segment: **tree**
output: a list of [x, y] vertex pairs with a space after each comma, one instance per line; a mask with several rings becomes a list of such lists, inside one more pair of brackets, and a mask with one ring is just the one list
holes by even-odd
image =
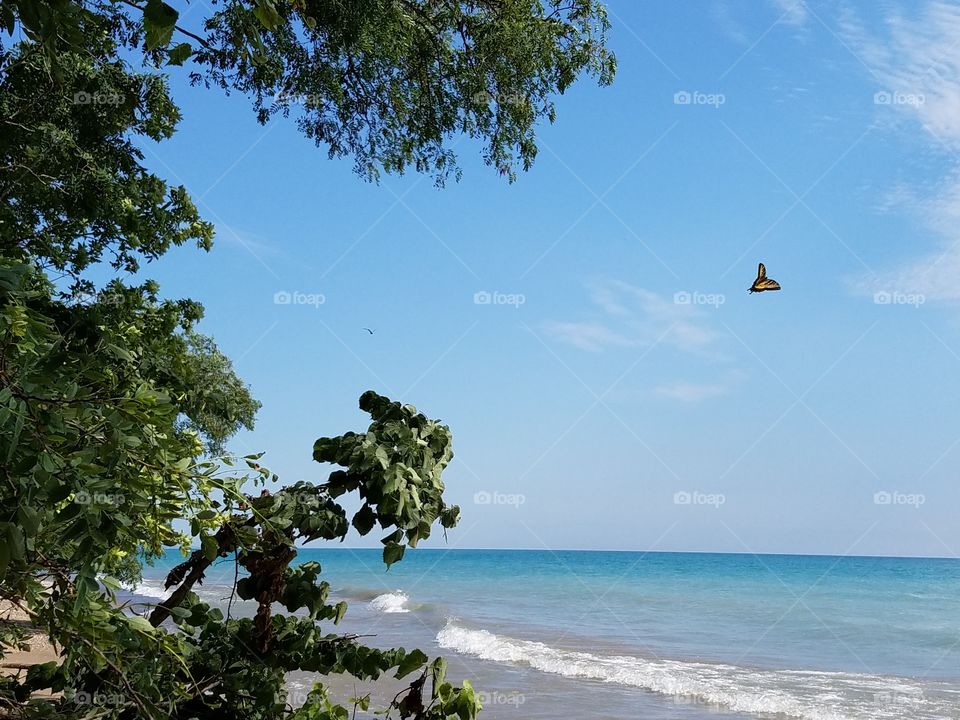
[[87, 2], [14, 0], [3, 3], [3, 20], [10, 28], [18, 20], [30, 37], [43, 45], [49, 68], [58, 69], [58, 49], [81, 43], [92, 16], [105, 25], [118, 45], [142, 50], [153, 63], [178, 65], [191, 61], [193, 81], [250, 94], [260, 123], [277, 114], [296, 114], [300, 130], [334, 156], [353, 156], [358, 173], [375, 180], [381, 171], [402, 172], [409, 167], [433, 174], [438, 183], [459, 171], [449, 140], [456, 135], [466, 135], [484, 142], [484, 160], [512, 179], [518, 166], [528, 170], [536, 155], [535, 126], [541, 119], [555, 120], [554, 94], [564, 92], [583, 72], [595, 75], [603, 85], [612, 82], [616, 67], [615, 57], [605, 48], [605, 33], [609, 26], [603, 6], [594, 0], [387, 0], [224, 0], [202, 21], [194, 11], [189, 20], [204, 29], [194, 33], [180, 26], [178, 11], [161, 0], [96, 0]]
[[[65, 650], [61, 660], [0, 681], [0, 709], [23, 717], [204, 718], [345, 718], [350, 714], [319, 686], [302, 708], [290, 708], [281, 697], [285, 672], [296, 669], [374, 679], [386, 673], [415, 677], [384, 711], [421, 719], [474, 718], [480, 705], [468, 682], [456, 688], [445, 680], [445, 663], [415, 650], [375, 650], [326, 628], [342, 619], [346, 605], [328, 603], [328, 587], [316, 562], [293, 566], [299, 543], [383, 530], [383, 558], [388, 567], [439, 525], [453, 528], [460, 512], [444, 503], [441, 473], [452, 458], [450, 431], [412, 408], [368, 391], [359, 402], [372, 421], [367, 431], [317, 440], [314, 458], [338, 466], [324, 482], [279, 487], [258, 456], [224, 457], [225, 442], [241, 427], [251, 428], [258, 405], [213, 341], [195, 331], [203, 311], [195, 301], [162, 299], [156, 282], [94, 284], [88, 270], [106, 263], [127, 274], [187, 241], [209, 250], [214, 235], [183, 187], [172, 186], [143, 166], [137, 138], [168, 139], [181, 116], [158, 69], [190, 62], [193, 81], [250, 94], [260, 121], [293, 112], [306, 135], [336, 155], [352, 155], [365, 178], [414, 167], [442, 181], [458, 169], [448, 141], [461, 132], [486, 142], [485, 159], [511, 177], [535, 157], [534, 123], [554, 114], [550, 98], [586, 70], [609, 82], [615, 63], [602, 44], [607, 20], [593, 0], [550, 3], [486, 0], [465, 4], [438, 0], [260, 0], [220, 2], [198, 32], [181, 27], [177, 11], [162, 1], [3, 0], [0, 4], [0, 25], [26, 40], [0, 50], [0, 597], [19, 606]], [[144, 564], [178, 546], [186, 559], [166, 578], [170, 596], [144, 617], [116, 604], [116, 588], [139, 578]], [[254, 618], [223, 617], [192, 592], [212, 562], [231, 556], [245, 573], [235, 591], [258, 606]], [[0, 622], [0, 653], [21, 641], [20, 629]], [[351, 519], [336, 499], [355, 492], [363, 504]], [[56, 700], [29, 699], [40, 689], [62, 693]], [[368, 711], [369, 699], [359, 698], [353, 707]]]

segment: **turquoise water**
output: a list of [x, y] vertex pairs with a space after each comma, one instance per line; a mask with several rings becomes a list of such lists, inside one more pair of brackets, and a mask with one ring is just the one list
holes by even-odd
[[[416, 647], [449, 658], [452, 676], [470, 678], [485, 695], [487, 718], [553, 718], [575, 714], [611, 718], [798, 718], [810, 720], [960, 718], [960, 560], [938, 559], [731, 555], [727, 554], [458, 550], [415, 550], [386, 573], [378, 550], [301, 549], [300, 560], [319, 560], [335, 597], [351, 603], [342, 629], [375, 634], [372, 645]], [[233, 574], [232, 565], [224, 562], [212, 570], [200, 593], [208, 601], [225, 604]], [[138, 593], [155, 598], [168, 563], [152, 571]], [[307, 688], [314, 677], [290, 676], [292, 690]]]

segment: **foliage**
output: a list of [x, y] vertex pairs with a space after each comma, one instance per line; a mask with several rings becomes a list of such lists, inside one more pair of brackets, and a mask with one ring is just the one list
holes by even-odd
[[[244, 484], [266, 485], [278, 480], [252, 456], [243, 459], [244, 472], [203, 457], [200, 434], [177, 419], [191, 408], [169, 391], [190, 380], [192, 346], [171, 328], [191, 328], [192, 306], [158, 301], [146, 288], [112, 288], [85, 304], [68, 304], [52, 297], [53, 287], [34, 266], [6, 262], [0, 268], [0, 346], [2, 350], [0, 405], [1, 507], [0, 595], [24, 608], [64, 651], [62, 662], [33, 667], [25, 677], [0, 683], [0, 706], [23, 717], [85, 717], [204, 718], [345, 717], [346, 711], [318, 689], [304, 707], [295, 710], [285, 704], [284, 675], [291, 670], [349, 674], [361, 679], [419, 674], [393, 706], [402, 717], [443, 718], [456, 713], [473, 718], [479, 706], [468, 685], [457, 689], [444, 680], [441, 660], [430, 663], [421, 651], [374, 650], [321, 627], [344, 617], [345, 603], [328, 603], [329, 587], [317, 562], [293, 566], [297, 543], [345, 538], [351, 524], [335, 497], [357, 490], [365, 502], [351, 522], [362, 535], [378, 524], [384, 531], [384, 561], [399, 561], [405, 546], [428, 536], [435, 521], [452, 528], [459, 510], [443, 504], [440, 474], [452, 457], [450, 430], [414, 410], [368, 391], [359, 403], [373, 418], [367, 432], [317, 440], [315, 458], [342, 466], [322, 484], [302, 482], [245, 496]], [[176, 544], [200, 546], [167, 577], [171, 595], [146, 618], [117, 605], [115, 593], [120, 581], [135, 582], [140, 570], [137, 554], [151, 558]], [[245, 575], [236, 585], [237, 597], [257, 602], [255, 618], [226, 618], [191, 592], [216, 559], [233, 556]], [[64, 693], [58, 701], [27, 700], [41, 688]], [[19, 638], [0, 632], [0, 646], [14, 646]], [[176, 521], [188, 520], [189, 533], [177, 532]], [[427, 675], [433, 677], [430, 697], [423, 696]], [[186, 381], [173, 372], [185, 368]]]
[[46, 59], [55, 68], [58, 49], [71, 43], [86, 14], [106, 19], [117, 41], [144, 51], [154, 62], [178, 65], [191, 61], [193, 81], [241, 91], [252, 97], [259, 122], [293, 112], [303, 133], [334, 156], [351, 156], [359, 173], [373, 180], [383, 171], [402, 172], [409, 167], [433, 174], [438, 183], [459, 172], [452, 139], [465, 134], [484, 143], [483, 159], [513, 180], [517, 168], [529, 169], [537, 153], [535, 128], [540, 119], [555, 120], [554, 94], [563, 92], [583, 73], [593, 74], [603, 85], [613, 81], [616, 59], [605, 46], [608, 24], [604, 7], [595, 0], [389, 0], [220, 0], [201, 21], [199, 12], [191, 12], [190, 21], [204, 28], [194, 33], [178, 25], [179, 11], [161, 0], [138, 3], [107, 0], [42, 4], [25, 0], [6, 1], [2, 5], [8, 26], [18, 19], [34, 39], [48, 48]]
[[18, 50], [0, 50], [0, 216], [0, 250], [5, 256], [22, 259], [32, 258], [46, 267], [67, 274], [76, 284], [75, 289], [92, 293], [92, 284], [80, 280], [80, 273], [104, 259], [123, 271], [136, 271], [140, 259], [156, 259], [172, 246], [192, 241], [208, 249], [213, 239], [213, 226], [202, 220], [184, 187], [173, 187], [141, 166], [142, 155], [133, 138], [160, 141], [171, 136], [181, 115], [169, 96], [165, 80], [157, 74], [134, 73], [116, 57], [116, 46], [103, 22], [84, 21], [85, 52], [59, 54], [59, 78], [52, 77], [47, 71], [46, 56], [37, 47], [25, 46]]
[[[451, 138], [463, 133], [485, 143], [484, 159], [510, 178], [536, 156], [535, 124], [555, 116], [551, 98], [586, 71], [609, 83], [616, 63], [603, 44], [607, 23], [602, 6], [591, 0], [476, 0], [469, 4], [445, 0], [219, 0], [195, 33], [183, 27], [178, 11], [161, 0], [0, 0], [0, 33], [24, 41], [0, 47], [0, 598], [17, 606], [63, 650], [61, 659], [0, 680], [0, 711], [26, 718], [209, 718], [325, 720], [351, 715], [319, 684], [304, 707], [290, 708], [283, 693], [285, 672], [298, 670], [375, 679], [387, 674], [414, 679], [382, 712], [426, 720], [473, 719], [481, 706], [468, 681], [456, 688], [445, 679], [446, 663], [415, 650], [378, 650], [332, 631], [347, 609], [332, 602], [318, 563], [295, 564], [299, 544], [379, 531], [388, 568], [439, 526], [454, 527], [460, 510], [444, 504], [441, 474], [452, 458], [450, 430], [413, 409], [367, 391], [359, 403], [373, 420], [366, 431], [316, 440], [314, 459], [338, 466], [324, 482], [267, 488], [278, 480], [252, 455], [238, 460], [222, 455], [226, 441], [241, 428], [251, 428], [259, 405], [212, 340], [196, 332], [203, 308], [191, 300], [163, 300], [154, 281], [93, 283], [91, 270], [132, 273], [178, 244], [210, 249], [214, 233], [187, 193], [144, 167], [140, 145], [170, 138], [181, 116], [158, 69], [190, 63], [193, 81], [249, 94], [260, 122], [295, 111], [300, 129], [334, 156], [351, 155], [366, 178], [413, 167], [442, 181], [457, 170]], [[170, 596], [146, 615], [117, 602], [116, 589], [140, 578], [143, 564], [178, 546], [186, 559], [166, 578]], [[254, 617], [225, 617], [192, 592], [213, 563], [225, 557], [238, 563], [236, 595], [257, 605]], [[0, 621], [0, 656], [21, 645], [23, 628]], [[338, 497], [356, 492], [361, 507], [349, 519]], [[370, 697], [351, 699], [352, 711], [370, 712]]]

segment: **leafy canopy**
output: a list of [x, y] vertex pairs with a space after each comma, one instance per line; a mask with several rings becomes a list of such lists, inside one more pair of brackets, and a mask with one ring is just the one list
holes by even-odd
[[[451, 141], [463, 133], [483, 143], [485, 160], [511, 179], [537, 155], [534, 131], [538, 119], [555, 117], [551, 98], [585, 72], [609, 83], [616, 63], [603, 44], [607, 23], [602, 6], [590, 0], [473, 0], [221, 0], [184, 14], [161, 0], [0, 0], [0, 598], [17, 606], [63, 650], [62, 658], [0, 680], [0, 712], [24, 718], [202, 718], [344, 720], [351, 714], [318, 684], [303, 707], [291, 708], [284, 694], [285, 673], [297, 670], [374, 679], [387, 675], [414, 678], [381, 712], [425, 720], [473, 720], [481, 705], [468, 681], [456, 687], [445, 679], [446, 663], [416, 650], [377, 650], [331, 630], [344, 616], [345, 603], [332, 603], [318, 563], [294, 564], [299, 544], [379, 531], [388, 568], [435, 529], [455, 526], [460, 510], [444, 504], [441, 474], [453, 456], [449, 429], [412, 408], [367, 391], [359, 405], [372, 418], [367, 430], [316, 440], [314, 460], [336, 466], [324, 482], [281, 486], [256, 454], [237, 459], [223, 454], [225, 444], [240, 428], [251, 428], [259, 405], [212, 340], [196, 332], [204, 310], [194, 301], [162, 299], [157, 283], [116, 279], [95, 285], [89, 270], [106, 265], [128, 274], [185, 242], [209, 250], [214, 232], [187, 193], [146, 168], [138, 145], [170, 138], [181, 116], [161, 72], [189, 63], [193, 82], [249, 94], [260, 122], [291, 113], [304, 133], [335, 156], [351, 156], [364, 177], [414, 168], [442, 181], [458, 171]], [[148, 608], [118, 605], [117, 588], [140, 578], [144, 564], [179, 546], [185, 560], [167, 576], [168, 598]], [[200, 601], [194, 590], [214, 562], [228, 557], [240, 570], [235, 594], [255, 606], [251, 616], [228, 616]], [[22, 643], [23, 627], [0, 620], [0, 656]], [[338, 499], [353, 492], [361, 506], [350, 518]], [[372, 709], [367, 697], [348, 700], [354, 712]]]
[[194, 7], [181, 23], [179, 10], [161, 0], [96, 0], [43, 3], [18, 0], [4, 2], [2, 20], [10, 27], [19, 20], [28, 34], [47, 49], [45, 56], [53, 71], [58, 69], [58, 51], [77, 43], [91, 15], [104, 22], [119, 45], [143, 51], [156, 64], [181, 65], [189, 62], [193, 81], [249, 94], [261, 124], [278, 115], [294, 114], [302, 132], [334, 157], [351, 156], [360, 175], [376, 180], [381, 172], [402, 172], [409, 168], [432, 174], [438, 183], [460, 172], [452, 145], [456, 136], [465, 135], [482, 142], [484, 160], [514, 180], [517, 168], [529, 169], [537, 153], [535, 128], [540, 119], [555, 120], [554, 94], [563, 93], [583, 73], [595, 76], [601, 84], [611, 83], [616, 69], [615, 57], [605, 46], [608, 23], [604, 7], [595, 0], [356, 0], [221, 0]]

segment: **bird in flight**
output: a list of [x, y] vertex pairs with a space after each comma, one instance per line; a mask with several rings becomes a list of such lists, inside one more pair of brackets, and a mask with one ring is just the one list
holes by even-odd
[[758, 274], [752, 285], [747, 291], [751, 293], [772, 290], [780, 290], [781, 288], [780, 284], [776, 281], [767, 277], [765, 267], [763, 263], [760, 263], [758, 269]]
[[369, 328], [364, 327], [362, 329], [367, 331], [370, 335], [373, 335], [375, 331]]

